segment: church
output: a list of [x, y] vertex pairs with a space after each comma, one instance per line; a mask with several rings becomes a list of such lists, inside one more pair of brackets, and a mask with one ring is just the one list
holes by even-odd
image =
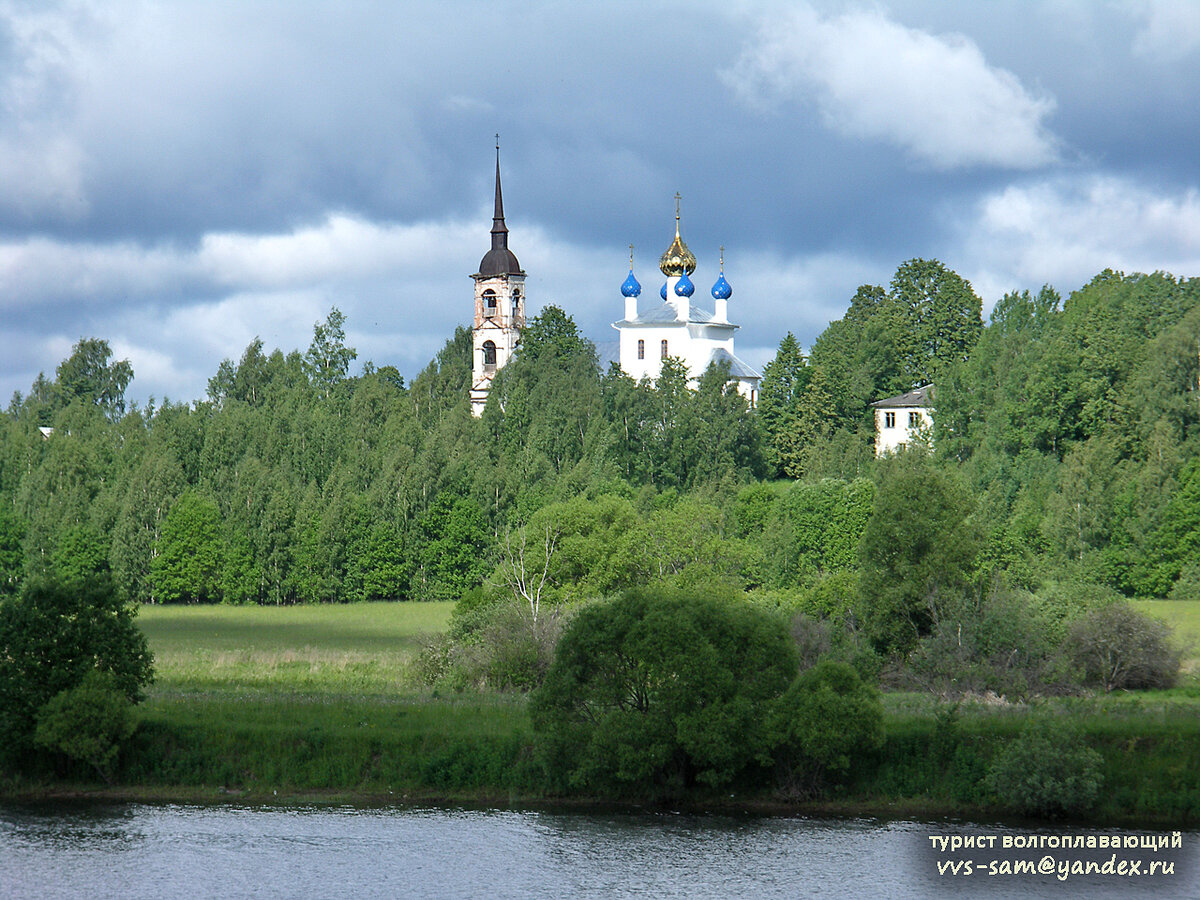
[[[724, 274], [723, 247], [718, 278], [710, 291], [715, 304], [711, 311], [692, 304], [695, 285], [691, 279], [698, 262], [680, 235], [679, 194], [676, 195], [675, 237], [661, 257], [659, 268], [666, 279], [659, 292], [661, 301], [640, 309], [641, 286], [633, 272], [632, 247], [629, 273], [620, 289], [624, 302], [624, 317], [613, 324], [619, 335], [617, 361], [624, 372], [635, 379], [655, 379], [668, 356], [682, 360], [693, 386], [711, 363], [727, 364], [731, 381], [752, 406], [757, 403], [761, 375], [734, 354], [734, 334], [738, 326], [729, 320], [728, 309], [732, 288]], [[498, 148], [497, 149], [494, 210], [490, 249], [484, 254], [474, 278], [473, 371], [470, 399], [473, 416], [481, 416], [495, 375], [513, 355], [525, 320], [525, 273], [508, 245], [508, 231], [504, 218]]]

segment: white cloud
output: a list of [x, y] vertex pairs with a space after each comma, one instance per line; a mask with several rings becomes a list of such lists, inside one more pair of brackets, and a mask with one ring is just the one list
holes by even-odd
[[1161, 270], [1186, 278], [1200, 274], [1200, 195], [1194, 188], [1175, 195], [1160, 194], [1129, 180], [1111, 176], [1090, 176], [1077, 180], [1059, 179], [1011, 187], [984, 197], [977, 206], [978, 219], [969, 226], [964, 248], [974, 270], [972, 281], [985, 299], [993, 301], [1009, 290], [1039, 287], [1050, 282], [1065, 293], [1083, 285], [1103, 269], [1148, 273]]
[[421, 223], [410, 225], [382, 224], [343, 214], [334, 214], [319, 225], [275, 235], [213, 234], [205, 236], [196, 259], [197, 266], [217, 283], [230, 285], [289, 286], [339, 279], [353, 279], [388, 274], [400, 275], [415, 266], [423, 269], [431, 264], [444, 263], [448, 248], [460, 246], [471, 236], [481, 245], [480, 235], [487, 232], [476, 224], [457, 222]]
[[1200, 5], [1194, 0], [1135, 0], [1130, 4], [1132, 15], [1143, 23], [1134, 36], [1132, 46], [1134, 53], [1148, 57], [1176, 61], [1200, 48]]
[[784, 99], [812, 97], [828, 126], [849, 137], [889, 141], [907, 150], [913, 157], [939, 168], [982, 165], [1034, 169], [1058, 158], [1054, 140], [1042, 124], [1054, 107], [1053, 99], [1031, 95], [1011, 72], [989, 65], [976, 43], [959, 34], [937, 36], [893, 22], [879, 10], [857, 10], [824, 19], [807, 4], [781, 18], [773, 17], [724, 76], [726, 83], [751, 102], [773, 105]]
[[[52, 321], [47, 338], [0, 374], [3, 390], [27, 390], [35, 366], [51, 373], [80, 335], [107, 338], [118, 358], [130, 358], [136, 375], [128, 396], [143, 402], [149, 396], [199, 400], [222, 358], [236, 359], [256, 335], [269, 349], [305, 349], [313, 327], [335, 305], [347, 314], [347, 342], [359, 350], [359, 363], [394, 364], [411, 379], [459, 325], [469, 323], [472, 312], [472, 274], [487, 246], [490, 217], [483, 209], [471, 219], [393, 225], [335, 213], [318, 225], [278, 234], [257, 235], [229, 232], [206, 235], [195, 248], [145, 247], [132, 242], [75, 244], [39, 238], [0, 244], [0, 279], [16, 288], [3, 302], [14, 318]], [[741, 326], [738, 351], [754, 366], [772, 358], [777, 341], [790, 329], [806, 344], [832, 320], [840, 317], [858, 284], [890, 277], [861, 258], [832, 253], [802, 258], [762, 252], [727, 255], [726, 273], [736, 289], [730, 311]], [[624, 247], [588, 246], [565, 241], [538, 225], [509, 218], [513, 248], [529, 274], [527, 286], [531, 313], [551, 303], [564, 307], [586, 336], [597, 342], [616, 340], [611, 324], [623, 314], [619, 291], [626, 260]], [[636, 267], [645, 283], [644, 307], [655, 303], [660, 279], [653, 254]], [[698, 305], [710, 305], [706, 287], [718, 274], [711, 261], [699, 276]], [[58, 302], [63, 308], [58, 316], [46, 316]]]

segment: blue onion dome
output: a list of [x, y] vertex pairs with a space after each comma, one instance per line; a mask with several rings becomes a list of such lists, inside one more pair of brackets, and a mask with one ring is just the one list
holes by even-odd
[[667, 300], [667, 284], [665, 281], [660, 290], [660, 294], [661, 298], [665, 301]]
[[627, 277], [621, 286], [621, 292], [623, 296], [627, 298], [632, 297], [638, 297], [641, 292], [641, 286], [635, 277], [631, 269]]
[[675, 292], [677, 296], [686, 297], [691, 297], [695, 289], [695, 287], [685, 271], [680, 277], [675, 287]]
[[728, 300], [732, 293], [732, 289], [722, 272], [712, 288], [711, 293], [714, 299], [723, 300]]

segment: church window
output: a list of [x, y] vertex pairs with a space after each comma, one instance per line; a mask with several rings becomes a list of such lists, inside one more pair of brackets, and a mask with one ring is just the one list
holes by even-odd
[[496, 365], [496, 346], [493, 341], [489, 340], [484, 342], [483, 347], [483, 361], [485, 368], [490, 367], [494, 369]]
[[645, 356], [645, 340], [638, 340], [637, 345], [637, 358], [640, 360], [644, 360]]
[[514, 316], [518, 314], [521, 298], [519, 292], [514, 292], [512, 298], [512, 312]]
[[910, 411], [908, 425], [909, 423], [909, 428], [917, 428], [922, 425], [920, 412]]
[[490, 315], [495, 315], [497, 308], [497, 298], [495, 292], [490, 289], [486, 289], [483, 294], [485, 309], [485, 314]]
[[668, 342], [665, 338], [661, 342], [661, 358], [666, 359], [668, 356]]
[[895, 428], [895, 412], [885, 412], [884, 419], [885, 419], [884, 426], [887, 428]]

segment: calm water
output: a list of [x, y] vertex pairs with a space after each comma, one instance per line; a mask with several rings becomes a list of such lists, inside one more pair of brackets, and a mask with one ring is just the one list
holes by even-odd
[[[1200, 835], [1187, 833], [1174, 877], [1077, 876], [1064, 882], [1053, 877], [1029, 876], [956, 878], [938, 875], [929, 834], [1022, 833], [990, 825], [647, 814], [594, 814], [436, 809], [274, 808], [107, 805], [102, 806], [0, 807], [0, 898], [315, 897], [519, 897], [920, 898], [942, 896], [1017, 897], [1200, 897], [1200, 873], [1186, 862]], [[1141, 850], [1121, 855], [1155, 856]]]

